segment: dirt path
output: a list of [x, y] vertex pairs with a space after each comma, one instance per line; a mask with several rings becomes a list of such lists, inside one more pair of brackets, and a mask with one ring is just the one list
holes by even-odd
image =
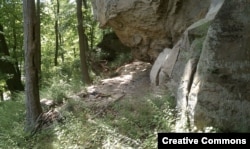
[[98, 83], [94, 85], [87, 87], [86, 91], [84, 91], [78, 94], [78, 97], [85, 101], [88, 105], [98, 107], [107, 107], [109, 104], [121, 99], [129, 98], [136, 99], [145, 97], [145, 95], [149, 94], [151, 91], [150, 80], [149, 75], [151, 67], [151, 64], [143, 62], [137, 61], [136, 61], [129, 64], [123, 66], [118, 69], [116, 73], [120, 74], [119, 76], [102, 80]]

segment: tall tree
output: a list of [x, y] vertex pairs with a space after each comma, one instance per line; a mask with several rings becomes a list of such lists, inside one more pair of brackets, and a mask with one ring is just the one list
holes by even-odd
[[[78, 31], [79, 41], [80, 57], [81, 65], [82, 77], [82, 81], [87, 84], [90, 84], [91, 82], [91, 80], [89, 76], [87, 63], [86, 58], [86, 50], [87, 52], [89, 47], [88, 44], [88, 40], [83, 27], [83, 14], [82, 10], [83, 0], [76, 0], [77, 6], [77, 13], [78, 27], [77, 25]], [[84, 2], [86, 2], [85, 0]]]
[[40, 81], [41, 79], [41, 37], [40, 35], [41, 31], [40, 22], [41, 24], [40, 13], [41, 9], [40, 8], [40, 0], [37, 0], [36, 9], [36, 16], [37, 20], [36, 31], [37, 32], [36, 37], [37, 43], [36, 41], [37, 45], [37, 52], [36, 56], [38, 57], [35, 58], [38, 68], [38, 77]]
[[41, 35], [37, 35], [37, 27], [41, 24], [37, 24], [37, 17], [36, 13], [35, 0], [23, 0], [23, 4], [24, 26], [24, 39], [25, 61], [25, 79], [26, 77], [25, 86], [26, 110], [26, 125], [25, 130], [29, 132], [33, 131], [37, 122], [37, 119], [42, 112], [41, 104], [40, 103], [39, 88], [38, 81], [39, 83], [38, 74], [39, 65], [37, 62], [36, 58], [39, 53], [38, 48], [38, 41], [39, 41], [37, 37]]
[[3, 93], [0, 89], [0, 101], [4, 101], [4, 98]]
[[22, 84], [20, 76], [17, 69], [11, 61], [9, 60], [10, 56], [9, 50], [5, 39], [3, 28], [2, 24], [0, 24], [0, 57], [1, 55], [0, 62], [0, 73], [1, 73], [7, 76], [11, 76], [6, 78], [6, 82], [8, 90], [9, 90], [12, 92], [19, 91], [23, 91], [24, 89], [23, 84]]
[[60, 7], [59, 0], [56, 0], [56, 10], [55, 17], [56, 15], [55, 20], [55, 27], [54, 25], [55, 29], [56, 43], [55, 47], [55, 51], [54, 64], [56, 66], [58, 65], [58, 61], [57, 58], [58, 60], [59, 46], [59, 17]]
[[13, 41], [14, 39], [13, 44], [13, 48], [12, 46], [13, 50], [13, 57], [15, 60], [15, 61], [14, 65], [17, 72], [19, 78], [21, 79], [21, 72], [19, 68], [19, 66], [17, 54], [17, 45], [18, 47], [17, 34], [15, 20], [11, 20], [13, 21], [13, 30], [12, 28], [13, 36]]

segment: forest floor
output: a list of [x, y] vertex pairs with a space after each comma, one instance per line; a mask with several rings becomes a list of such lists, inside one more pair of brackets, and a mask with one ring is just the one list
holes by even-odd
[[[124, 99], [136, 99], [146, 97], [144, 96], [152, 92], [152, 87], [151, 87], [149, 75], [151, 67], [151, 65], [152, 64], [139, 61], [136, 61], [131, 63], [120, 67], [114, 72], [111, 72], [116, 74], [118, 75], [114, 77], [101, 80], [95, 84], [86, 88], [87, 89], [77, 94], [78, 98], [80, 98], [85, 101], [85, 103], [91, 107], [95, 107], [102, 110], [106, 108], [111, 104], [119, 100]], [[76, 97], [72, 98], [76, 99]]]
[[[90, 86], [83, 86], [78, 81], [71, 84], [61, 81], [54, 80], [51, 86], [43, 91], [41, 100], [44, 112], [40, 122], [32, 136], [30, 136], [23, 131], [25, 119], [24, 118], [25, 109], [24, 102], [24, 95], [19, 93], [15, 100], [9, 100], [4, 102], [0, 102], [0, 117], [1, 121], [0, 126], [0, 148], [13, 148], [22, 149], [26, 148], [49, 149], [87, 148], [92, 149], [113, 149], [117, 148], [121, 149], [125, 148], [136, 149], [152, 149], [157, 148], [157, 132], [172, 132], [175, 120], [174, 99], [167, 94], [151, 86], [149, 76], [151, 68], [151, 64], [138, 61], [135, 61], [120, 67], [109, 73], [117, 75], [112, 77], [107, 76], [106, 78], [98, 80]], [[53, 102], [57, 104], [52, 108]]]
[[[83, 140], [88, 140], [83, 143], [86, 148], [93, 148], [102, 146], [102, 148], [156, 148], [156, 133], [162, 131], [167, 132], [172, 131], [173, 117], [173, 111], [171, 111], [172, 105], [171, 106], [172, 98], [167, 94], [166, 94], [160, 89], [151, 86], [150, 81], [150, 76], [149, 76], [152, 64], [139, 61], [136, 61], [117, 68], [113, 73], [118, 74], [114, 77], [108, 78], [98, 81], [93, 85], [87, 87], [80, 92], [71, 96], [70, 99], [77, 101], [81, 101], [84, 105], [85, 109], [89, 109], [83, 117], [86, 121], [80, 131], [84, 135]], [[82, 108], [80, 102], [77, 102], [72, 106], [74, 113], [79, 113], [81, 108]], [[90, 138], [86, 138], [86, 134], [88, 137], [88, 133], [93, 133], [92, 129], [93, 129], [97, 132]], [[91, 144], [91, 140], [96, 143]]]
[[108, 72], [116, 75], [115, 77], [107, 78], [99, 81], [93, 85], [86, 87], [86, 89], [80, 92], [69, 97], [69, 99], [79, 100], [84, 101], [85, 104], [92, 109], [95, 109], [97, 115], [100, 114], [110, 105], [121, 99], [132, 99], [134, 100], [143, 98], [150, 95], [154, 94], [156, 96], [164, 94], [160, 89], [156, 89], [151, 86], [150, 81], [150, 76], [149, 76], [152, 65], [149, 63], [139, 61], [135, 61], [120, 67], [113, 72]]

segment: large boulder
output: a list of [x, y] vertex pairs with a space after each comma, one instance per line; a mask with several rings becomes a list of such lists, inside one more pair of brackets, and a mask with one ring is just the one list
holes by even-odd
[[101, 27], [111, 26], [123, 43], [135, 49], [136, 56], [143, 60], [154, 62], [150, 75], [151, 82], [155, 86], [162, 86], [171, 91], [176, 98], [179, 115], [176, 127], [176, 131], [191, 131], [202, 130], [207, 127], [212, 126], [227, 132], [250, 132], [250, 126], [250, 35], [250, 1], [246, 0], [156, 0], [130, 0], [126, 1], [112, 0], [93, 0], [95, 11], [95, 16], [100, 23]]
[[93, 0], [92, 2], [94, 10], [95, 17], [100, 23], [100, 27], [112, 27], [122, 43], [132, 48], [134, 57], [140, 60], [152, 62], [156, 59], [159, 53], [166, 47], [172, 47], [178, 40], [180, 36], [187, 27], [198, 20], [204, 17], [209, 7], [210, 0], [203, 0], [202, 2], [199, 0], [125, 0]]
[[250, 1], [246, 0], [238, 1], [240, 0], [225, 0], [221, 8], [209, 27], [206, 37], [201, 50], [202, 51], [200, 56], [190, 89], [190, 93], [188, 95], [188, 107], [190, 117], [191, 115], [190, 121], [200, 129], [208, 124], [214, 125], [226, 131], [249, 132], [250, 130], [250, 53]]

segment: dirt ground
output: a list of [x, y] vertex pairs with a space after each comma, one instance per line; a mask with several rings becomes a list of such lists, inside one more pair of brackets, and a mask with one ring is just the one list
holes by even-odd
[[[77, 101], [83, 101], [87, 106], [91, 108], [104, 110], [111, 104], [119, 100], [124, 99], [141, 99], [153, 94], [156, 96], [164, 94], [163, 90], [152, 86], [150, 82], [150, 76], [149, 76], [152, 64], [139, 61], [135, 61], [120, 67], [114, 72], [111, 73], [120, 74], [115, 77], [104, 79], [99, 81], [93, 85], [86, 87], [86, 89], [76, 94], [68, 96], [67, 98]], [[42, 98], [41, 102], [45, 107], [49, 107], [55, 104], [53, 100], [43, 99]], [[98, 111], [94, 110], [95, 111], [98, 113]]]
[[107, 107], [109, 104], [121, 99], [127, 99], [125, 98], [135, 99], [142, 98], [146, 95], [152, 92], [152, 87], [151, 89], [149, 74], [150, 74], [150, 70], [152, 66], [150, 63], [147, 63], [139, 61], [135, 61], [133, 62], [125, 65], [117, 69], [115, 73], [119, 74], [119, 76], [102, 80], [96, 84], [91, 86], [87, 87], [85, 91], [83, 91], [76, 95], [79, 97], [92, 107], [92, 106], [103, 107]]
[[[110, 105], [120, 100], [132, 99], [136, 100], [137, 99], [143, 99], [148, 96], [153, 94], [157, 96], [163, 94], [161, 92], [151, 85], [150, 80], [150, 76], [149, 76], [152, 64], [139, 61], [135, 61], [125, 65], [117, 69], [115, 73], [120, 75], [115, 77], [104, 79], [99, 81], [93, 85], [86, 87], [86, 89], [76, 94], [67, 97], [68, 99], [76, 101], [83, 101], [84, 105], [91, 109], [93, 113], [88, 119], [92, 119], [102, 114], [108, 109]], [[49, 106], [54, 104], [53, 100], [43, 99], [41, 101], [42, 105]], [[56, 116], [61, 115], [60, 114], [49, 111], [44, 114], [47, 122], [47, 117], [52, 116]], [[64, 104], [58, 107], [56, 111], [60, 111], [66, 108], [66, 109], [70, 110], [68, 104]]]

